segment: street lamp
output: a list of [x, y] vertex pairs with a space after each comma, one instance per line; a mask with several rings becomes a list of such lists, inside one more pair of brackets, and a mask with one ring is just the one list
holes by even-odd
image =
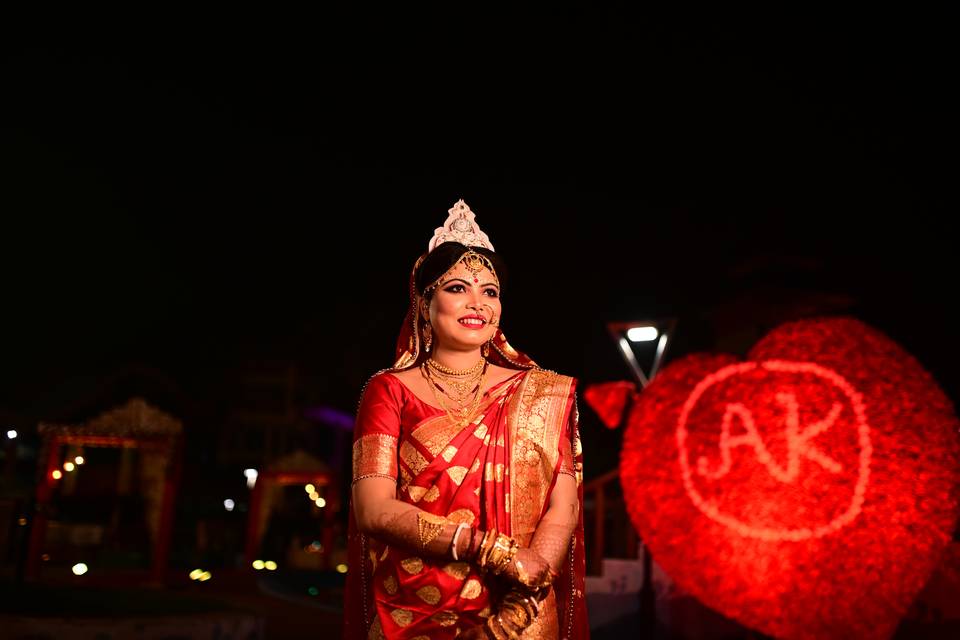
[[[665, 319], [645, 320], [622, 322], [611, 322], [607, 325], [609, 333], [617, 344], [640, 389], [645, 388], [657, 373], [675, 328], [676, 321], [670, 317]], [[649, 360], [650, 364], [646, 372], [639, 359]], [[650, 343], [654, 346], [652, 355], [648, 352]]]
[[[640, 390], [644, 389], [656, 375], [675, 330], [676, 320], [672, 318], [657, 319], [626, 322], [611, 322], [607, 325], [609, 333], [617, 344], [626, 363], [631, 371]], [[641, 619], [652, 629], [656, 623], [656, 598], [652, 583], [653, 575], [652, 558], [646, 545], [640, 540], [643, 551], [642, 576], [642, 583], [639, 595]], [[650, 361], [649, 367], [645, 372], [640, 360]], [[653, 345], [653, 354], [649, 353]]]

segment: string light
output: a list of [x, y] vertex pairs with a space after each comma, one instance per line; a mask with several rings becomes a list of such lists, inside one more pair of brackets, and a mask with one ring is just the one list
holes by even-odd
[[62, 478], [63, 475], [62, 472], [58, 469], [51, 471], [51, 476], [54, 480], [58, 480]]
[[79, 576], [84, 575], [88, 570], [88, 566], [83, 562], [73, 565], [72, 570], [73, 574]]
[[252, 562], [252, 566], [255, 570], [259, 571], [264, 569], [265, 565], [265, 561], [258, 559], [257, 559]]

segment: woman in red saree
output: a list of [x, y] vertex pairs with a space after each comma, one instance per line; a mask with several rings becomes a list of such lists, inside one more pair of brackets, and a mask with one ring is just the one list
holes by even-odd
[[344, 635], [349, 640], [385, 638], [389, 640], [467, 638], [579, 639], [588, 637], [584, 591], [581, 466], [574, 379], [544, 370], [509, 345], [499, 326], [502, 264], [462, 200], [451, 209], [445, 225], [436, 230], [427, 253], [418, 260], [411, 278], [411, 305], [398, 344], [396, 364], [370, 379], [362, 396], [355, 429], [349, 572]]

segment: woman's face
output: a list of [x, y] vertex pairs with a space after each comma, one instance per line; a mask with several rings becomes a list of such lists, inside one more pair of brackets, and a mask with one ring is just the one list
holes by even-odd
[[494, 335], [501, 318], [500, 290], [496, 279], [488, 269], [484, 268], [475, 274], [466, 268], [462, 262], [458, 262], [445, 276], [443, 284], [436, 288], [429, 305], [429, 316], [435, 342], [449, 348], [464, 350], [480, 347]]

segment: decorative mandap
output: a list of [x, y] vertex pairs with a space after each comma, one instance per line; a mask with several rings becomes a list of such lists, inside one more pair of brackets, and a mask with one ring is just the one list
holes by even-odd
[[136, 449], [139, 459], [138, 467], [134, 473], [138, 474], [151, 553], [149, 575], [151, 582], [161, 583], [165, 575], [170, 545], [175, 500], [181, 468], [183, 427], [182, 422], [151, 405], [141, 398], [135, 398], [86, 422], [71, 424], [39, 423], [38, 430], [41, 440], [35, 501], [36, 506], [29, 541], [26, 569], [27, 579], [39, 580], [46, 543], [52, 504], [58, 484], [64, 481], [64, 469], [73, 469], [73, 461], [64, 459], [70, 452], [90, 448]]

